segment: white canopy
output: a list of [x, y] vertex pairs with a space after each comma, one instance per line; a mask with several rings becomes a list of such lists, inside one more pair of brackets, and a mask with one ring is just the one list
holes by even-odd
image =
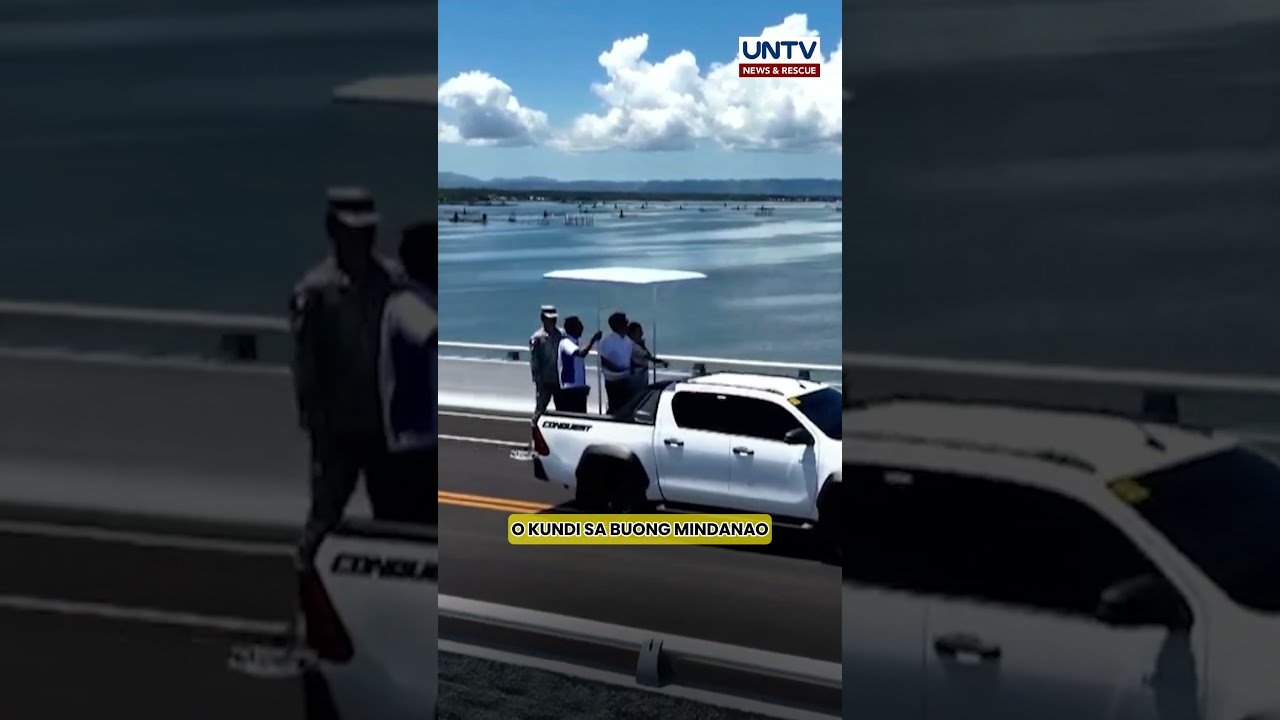
[[696, 279], [706, 279], [706, 274], [690, 271], [619, 267], [592, 268], [559, 270], [546, 273], [543, 278], [589, 282], [643, 285], [674, 282]]
[[[659, 284], [706, 278], [701, 272], [644, 268], [616, 267], [592, 268], [557, 270], [543, 274], [545, 279], [609, 284], [648, 285], [652, 286], [655, 317], [652, 323], [652, 340], [651, 351], [656, 351], [657, 333], [656, 309], [657, 305], [657, 292]], [[600, 323], [601, 305], [599, 294], [597, 290], [596, 309], [598, 327]], [[598, 411], [603, 412], [603, 392], [597, 395]], [[598, 381], [602, 372], [601, 366], [597, 364], [597, 375]], [[603, 390], [604, 385], [601, 381], [598, 386]]]
[[374, 76], [340, 86], [333, 91], [334, 99], [341, 102], [374, 103], [426, 106], [433, 106], [437, 105], [438, 75], [398, 75], [396, 76]]

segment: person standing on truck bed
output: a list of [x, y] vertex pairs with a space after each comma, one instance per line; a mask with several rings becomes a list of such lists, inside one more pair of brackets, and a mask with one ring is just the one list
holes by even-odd
[[558, 350], [563, 334], [557, 324], [558, 315], [555, 305], [542, 305], [540, 315], [541, 327], [532, 335], [529, 342], [531, 374], [536, 391], [535, 411], [533, 417], [534, 422], [544, 413], [560, 387], [558, 372]]
[[580, 339], [585, 328], [579, 317], [571, 316], [564, 323], [565, 337], [561, 340], [558, 352], [559, 387], [555, 400], [557, 411], [585, 413], [590, 389], [586, 376], [585, 359], [602, 336], [601, 332], [597, 331], [585, 346], [580, 346]]
[[654, 356], [648, 349], [644, 341], [644, 335], [642, 325], [637, 322], [630, 322], [628, 326], [628, 336], [631, 340], [633, 346], [631, 368], [632, 389], [633, 395], [641, 392], [648, 386], [650, 365], [668, 367], [669, 363]]
[[599, 356], [602, 367], [607, 401], [607, 412], [612, 413], [623, 407], [631, 397], [633, 384], [631, 369], [633, 344], [627, 333], [629, 323], [626, 314], [618, 311], [607, 318], [611, 332], [600, 342]]
[[361, 471], [370, 485], [380, 482], [389, 470], [378, 382], [378, 356], [382, 311], [398, 270], [374, 252], [378, 216], [373, 213], [372, 197], [362, 189], [332, 189], [326, 220], [332, 255], [308, 272], [295, 289], [291, 306], [291, 324], [296, 348], [292, 368], [300, 423], [309, 435], [311, 447], [310, 506], [297, 552], [302, 569], [309, 569], [322, 536], [340, 521]]
[[438, 225], [432, 221], [413, 225], [403, 231], [399, 254], [406, 277], [393, 291], [383, 313], [379, 372], [384, 423], [392, 471], [381, 483], [368, 483], [368, 489], [374, 519], [398, 522], [434, 524], [438, 516], [437, 485], [437, 450], [438, 304], [437, 299]]

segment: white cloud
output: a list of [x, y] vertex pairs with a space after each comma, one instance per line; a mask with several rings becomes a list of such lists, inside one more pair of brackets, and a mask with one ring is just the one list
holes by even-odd
[[[842, 37], [824, 59], [819, 78], [739, 78], [736, 62], [743, 60], [740, 55], [731, 63], [713, 66], [704, 82], [704, 94], [712, 136], [724, 146], [735, 149], [820, 150], [839, 152], [842, 147], [842, 102], [844, 98], [842, 70]], [[780, 25], [766, 28], [760, 33], [760, 37], [806, 37], [818, 34], [808, 28], [805, 14], [788, 15]]]
[[[819, 78], [738, 78], [738, 57], [725, 63], [714, 63], [704, 75], [691, 51], [681, 51], [655, 63], [643, 58], [649, 42], [648, 34], [614, 41], [611, 49], [598, 58], [609, 79], [591, 87], [605, 106], [603, 113], [578, 116], [568, 131], [556, 137], [552, 144], [566, 151], [587, 151], [620, 148], [642, 150], [681, 149], [691, 148], [697, 140], [712, 140], [729, 149], [756, 150], [820, 150], [840, 152], [842, 145], [842, 38], [823, 60]], [[808, 27], [807, 15], [794, 14], [758, 33], [762, 37], [805, 37], [818, 35]], [[726, 47], [737, 38], [725, 39]]]
[[521, 146], [535, 144], [546, 134], [548, 125], [546, 114], [521, 105], [506, 83], [484, 72], [473, 71], [460, 74], [448, 80], [439, 87], [438, 96], [439, 105], [452, 111], [455, 118], [453, 123], [438, 121], [438, 142], [486, 146]]
[[[549, 133], [545, 114], [521, 106], [505, 83], [482, 72], [463, 73], [440, 87], [440, 105], [458, 110], [458, 124], [440, 123], [439, 141], [478, 144], [527, 144], [540, 141], [565, 152], [586, 152], [616, 149], [645, 150], [684, 150], [706, 140], [734, 150], [814, 151], [842, 152], [842, 38], [826, 51], [819, 78], [738, 78], [737, 57], [701, 70], [696, 57], [685, 49], [654, 63], [644, 58], [650, 38], [647, 34], [617, 40], [597, 58], [608, 79], [593, 84], [591, 90], [604, 106], [601, 112], [579, 115], [565, 131]], [[794, 14], [758, 33], [762, 37], [816, 37], [805, 14]], [[726, 56], [737, 37], [725, 37]], [[521, 142], [497, 142], [519, 137]]]
[[554, 141], [554, 145], [564, 150], [585, 151], [619, 148], [639, 150], [675, 150], [692, 148], [696, 139], [706, 136], [705, 113], [702, 104], [702, 80], [695, 56], [687, 51], [679, 52], [658, 63], [651, 63], [641, 58], [649, 43], [647, 34], [615, 41], [612, 48], [599, 56], [599, 62], [609, 76], [609, 82], [593, 84], [592, 91], [605, 103], [607, 110], [601, 115], [588, 114], [578, 117], [569, 130]]

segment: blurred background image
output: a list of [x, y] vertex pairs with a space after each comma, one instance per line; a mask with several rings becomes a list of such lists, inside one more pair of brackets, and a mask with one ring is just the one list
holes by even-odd
[[956, 718], [1166, 718], [1263, 716], [1280, 706], [1265, 672], [1277, 554], [1267, 549], [1280, 494], [1280, 411], [1271, 255], [1280, 184], [1275, 127], [1279, 111], [1280, 13], [1271, 3], [1119, 0], [1083, 3], [866, 1], [851, 12], [852, 224], [843, 349], [849, 407], [842, 418], [850, 509], [842, 611], [845, 716]]
[[[228, 666], [237, 646], [279, 647], [304, 629], [293, 622], [300, 600], [295, 554], [308, 507], [308, 452], [287, 367], [293, 352], [288, 320], [296, 282], [330, 251], [324, 220], [329, 186], [365, 186], [382, 212], [379, 249], [394, 255], [402, 226], [426, 217], [432, 159], [427, 134], [434, 108], [339, 103], [338, 90], [373, 76], [433, 72], [435, 7], [422, 3], [0, 1], [0, 78], [7, 95], [0, 118], [0, 212], [6, 219], [0, 243], [0, 551], [6, 571], [0, 594], [8, 714], [17, 717], [304, 717], [304, 693], [297, 667], [257, 662], [258, 678]], [[350, 514], [369, 516], [364, 491], [357, 491]], [[358, 647], [363, 629], [347, 620]]]

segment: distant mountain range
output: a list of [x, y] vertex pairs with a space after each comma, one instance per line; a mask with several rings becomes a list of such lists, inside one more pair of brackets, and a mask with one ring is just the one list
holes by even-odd
[[842, 180], [813, 178], [734, 180], [662, 180], [640, 181], [603, 181], [595, 180], [563, 181], [542, 177], [498, 178], [486, 180], [451, 172], [438, 172], [438, 188], [497, 189], [519, 191], [567, 191], [656, 193], [677, 195], [682, 193], [695, 194], [794, 196], [842, 196]]

